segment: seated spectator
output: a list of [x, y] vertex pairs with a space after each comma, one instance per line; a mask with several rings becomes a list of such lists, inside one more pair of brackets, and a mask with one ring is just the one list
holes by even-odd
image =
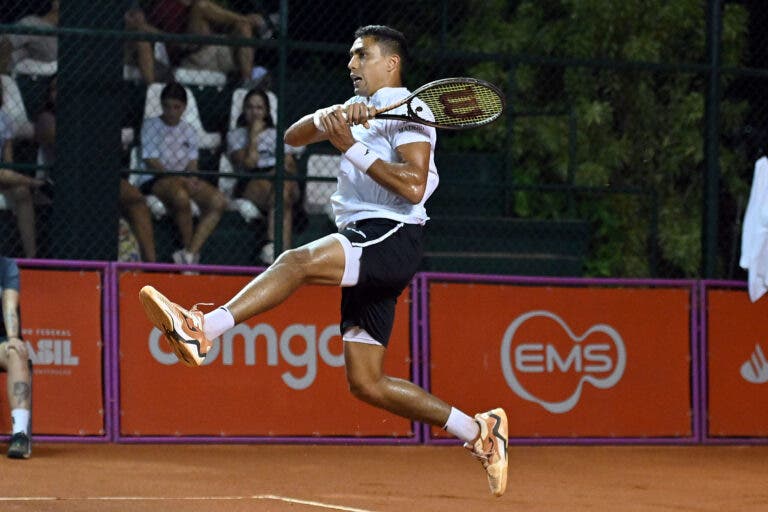
[[[240, 38], [253, 38], [254, 28], [258, 33], [268, 30], [268, 26], [263, 17], [258, 13], [241, 14], [222, 7], [212, 0], [153, 0], [144, 11], [135, 8], [128, 11], [126, 15], [126, 28], [140, 32], [203, 35], [226, 34]], [[165, 43], [172, 66], [218, 71], [226, 73], [237, 72], [242, 83], [250, 83], [254, 64], [254, 49], [249, 46], [198, 45], [193, 44]], [[134, 48], [137, 64], [145, 82], [151, 83], [155, 74], [154, 53], [150, 42], [138, 42]]]
[[[181, 119], [187, 104], [187, 94], [185, 88], [176, 82], [170, 82], [161, 91], [162, 116], [144, 120], [141, 132], [142, 158], [148, 170], [170, 173], [166, 175], [143, 176], [140, 188], [143, 193], [156, 195], [172, 214], [181, 237], [183, 248], [173, 253], [173, 261], [180, 264], [199, 263], [202, 246], [218, 224], [227, 204], [226, 198], [217, 188], [204, 179], [178, 173], [183, 171], [198, 172], [198, 133], [196, 129]], [[202, 213], [195, 228], [190, 200], [195, 200]]]
[[[24, 254], [28, 258], [35, 258], [37, 249], [36, 242], [35, 215], [32, 191], [44, 185], [44, 181], [33, 178], [9, 169], [0, 168], [0, 192], [4, 193], [13, 206], [17, 220], [17, 224]], [[13, 122], [5, 111], [0, 110], [0, 163], [13, 163], [13, 137], [14, 133]], [[2, 106], [2, 88], [0, 88], [0, 106]]]
[[[57, 41], [56, 37], [27, 34], [10, 34], [0, 37], [0, 73], [10, 74], [15, 64], [24, 59], [31, 59], [44, 62], [55, 62], [57, 58]], [[59, 0], [52, 0], [43, 3], [40, 13], [26, 16], [16, 22], [21, 26], [52, 29], [58, 27], [59, 17]]]
[[[247, 198], [260, 209], [267, 212], [268, 220], [268, 237], [270, 241], [262, 248], [261, 258], [264, 263], [271, 264], [274, 260], [274, 252], [275, 202], [274, 183], [267, 179], [259, 179], [275, 176], [277, 134], [270, 110], [268, 96], [262, 89], [252, 89], [244, 97], [241, 113], [237, 121], [237, 127], [227, 134], [227, 150], [236, 172], [253, 174], [255, 178], [239, 180], [233, 196]], [[291, 248], [292, 220], [293, 205], [300, 197], [297, 181], [284, 181], [283, 186], [283, 229], [282, 233], [283, 249]], [[284, 157], [285, 170], [287, 174], [295, 175], [297, 167], [294, 156], [297, 152], [296, 148], [285, 144]]]
[[[128, 222], [139, 246], [142, 261], [149, 262], [156, 262], [156, 255], [154, 237], [151, 214], [144, 197], [138, 189], [129, 183], [126, 178], [121, 178], [118, 204], [120, 213]], [[56, 122], [55, 120], [57, 89], [57, 78], [55, 74], [49, 85], [48, 96], [46, 101], [36, 118], [35, 125], [35, 138], [39, 146], [42, 165], [53, 165], [55, 157]]]
[[[137, 40], [135, 41], [128, 41], [124, 46], [124, 55], [125, 63], [137, 67], [144, 83], [148, 85], [152, 83], [165, 80], [168, 76], [170, 70], [155, 58], [155, 53], [154, 42], [150, 41]], [[140, 7], [135, 7], [130, 9], [125, 13], [124, 18], [126, 29], [130, 31], [159, 34], [161, 31], [147, 22], [144, 11]]]

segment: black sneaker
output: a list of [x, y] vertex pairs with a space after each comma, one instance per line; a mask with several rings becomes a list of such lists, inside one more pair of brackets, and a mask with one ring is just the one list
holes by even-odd
[[22, 432], [18, 432], [11, 437], [10, 444], [8, 450], [7, 457], [15, 459], [26, 459], [30, 457], [31, 453], [31, 441], [28, 435]]

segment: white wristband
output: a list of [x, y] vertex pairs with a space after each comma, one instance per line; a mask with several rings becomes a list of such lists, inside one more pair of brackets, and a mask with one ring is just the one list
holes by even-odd
[[324, 128], [320, 119], [321, 116], [325, 114], [326, 109], [325, 108], [321, 108], [316, 111], [313, 116], [313, 123], [318, 131], [323, 132], [325, 132], [325, 128]]
[[379, 156], [377, 155], [361, 142], [356, 142], [343, 154], [355, 167], [364, 172], [367, 172], [368, 170], [375, 161], [379, 159]]

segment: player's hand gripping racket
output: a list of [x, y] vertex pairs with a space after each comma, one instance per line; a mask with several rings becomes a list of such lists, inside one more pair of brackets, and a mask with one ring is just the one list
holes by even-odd
[[[485, 125], [494, 121], [501, 115], [505, 106], [504, 96], [497, 87], [483, 80], [459, 77], [437, 80], [421, 86], [406, 98], [391, 105], [376, 110], [375, 119], [395, 119], [415, 122], [438, 128], [459, 130], [473, 128]], [[406, 113], [402, 115], [385, 113], [406, 104]], [[415, 100], [420, 100], [429, 108], [428, 112]]]

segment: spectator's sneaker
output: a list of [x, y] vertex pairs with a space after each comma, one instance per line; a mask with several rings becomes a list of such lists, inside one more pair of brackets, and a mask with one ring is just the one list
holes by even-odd
[[10, 442], [7, 454], [8, 458], [19, 459], [28, 459], [31, 454], [31, 441], [28, 435], [22, 432], [18, 432], [12, 436]]
[[506, 490], [508, 459], [508, 427], [506, 414], [502, 408], [497, 408], [490, 411], [475, 415], [475, 420], [478, 424], [480, 431], [478, 439], [472, 443], [465, 443], [464, 447], [470, 450], [474, 456], [480, 460], [486, 471], [491, 493], [498, 497], [502, 496]]
[[187, 310], [170, 301], [152, 286], [144, 286], [140, 292], [140, 299], [147, 315], [151, 322], [164, 333], [169, 344], [181, 362], [188, 366], [200, 366], [203, 362], [212, 345], [211, 341], [205, 336], [203, 328], [203, 313], [197, 309], [197, 304]]

